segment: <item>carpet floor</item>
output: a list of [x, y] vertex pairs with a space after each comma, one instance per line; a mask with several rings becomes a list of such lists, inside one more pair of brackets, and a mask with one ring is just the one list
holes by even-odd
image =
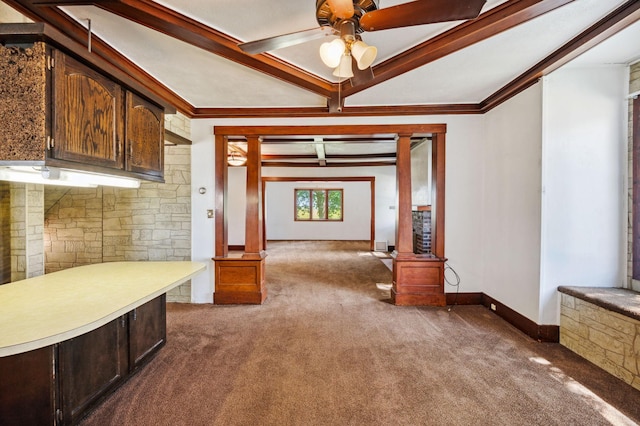
[[231, 306], [168, 304], [167, 345], [144, 367], [83, 421], [82, 425], [588, 425], [633, 425], [640, 421], [640, 392], [556, 344], [535, 342], [482, 306], [456, 306], [452, 308], [396, 307], [388, 302], [391, 271], [361, 242], [269, 242], [267, 264], [268, 299], [262, 306]]

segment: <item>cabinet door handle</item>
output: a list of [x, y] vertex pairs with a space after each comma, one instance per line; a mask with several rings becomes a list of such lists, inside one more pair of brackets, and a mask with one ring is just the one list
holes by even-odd
[[137, 319], [137, 309], [136, 307], [133, 311], [133, 320], [136, 321]]

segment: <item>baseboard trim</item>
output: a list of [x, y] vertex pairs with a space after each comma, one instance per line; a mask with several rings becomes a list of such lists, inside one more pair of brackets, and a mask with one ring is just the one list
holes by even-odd
[[446, 301], [447, 305], [483, 305], [483, 293], [478, 292], [476, 293], [446, 293]]
[[[518, 329], [532, 338], [541, 342], [546, 342], [559, 343], [559, 326], [555, 325], [540, 325], [536, 323], [493, 298], [483, 293], [482, 296], [482, 305], [488, 308]], [[495, 310], [491, 309], [492, 303], [495, 307]]]
[[[559, 326], [555, 325], [540, 325], [534, 322], [490, 296], [480, 292], [474, 293], [446, 293], [446, 299], [447, 305], [482, 305], [489, 309], [506, 321], [533, 339], [543, 342], [559, 343]], [[495, 310], [490, 309], [492, 304], [495, 306]]]

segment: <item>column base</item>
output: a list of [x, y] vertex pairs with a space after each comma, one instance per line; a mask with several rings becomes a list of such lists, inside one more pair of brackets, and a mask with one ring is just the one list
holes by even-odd
[[214, 304], [261, 304], [266, 300], [267, 294], [265, 283], [265, 262], [264, 257], [255, 259], [253, 258], [214, 258], [215, 268], [215, 281]]
[[444, 260], [431, 256], [407, 254], [403, 253], [393, 257], [393, 283], [391, 291], [391, 299], [393, 304], [401, 306], [446, 306], [446, 296], [444, 292]]

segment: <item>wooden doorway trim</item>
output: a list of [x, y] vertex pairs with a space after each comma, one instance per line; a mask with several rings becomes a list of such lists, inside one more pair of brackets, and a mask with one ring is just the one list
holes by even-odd
[[434, 155], [442, 169], [438, 173], [441, 178], [434, 181], [434, 195], [436, 220], [433, 246], [435, 255], [444, 259], [444, 178], [444, 141], [447, 128], [447, 124], [386, 124], [382, 125], [326, 125], [304, 126], [215, 126], [213, 130], [216, 142], [216, 243], [216, 257], [226, 257], [228, 252], [228, 240], [226, 210], [227, 180], [226, 148], [229, 137], [259, 137], [285, 135], [294, 136], [314, 135], [318, 136], [331, 135], [351, 135], [396, 134], [429, 135], [436, 138], [442, 146], [438, 155]]
[[269, 182], [370, 182], [370, 196], [371, 200], [370, 205], [370, 250], [373, 251], [375, 247], [375, 177], [368, 176], [362, 177], [358, 176], [352, 177], [346, 177], [262, 177], [262, 218], [263, 224], [262, 228], [263, 236], [263, 240], [266, 248], [267, 244], [266, 231], [266, 211], [265, 207], [266, 195], [266, 183]]
[[[431, 229], [436, 231], [432, 236], [432, 254], [426, 256], [403, 252], [393, 257], [393, 271], [392, 302], [398, 305], [431, 305], [444, 306], [446, 299], [444, 291], [444, 241], [445, 146], [446, 124], [410, 124], [400, 125], [383, 125], [277, 126], [226, 126], [214, 127], [216, 160], [216, 242], [214, 303], [262, 303], [266, 296], [264, 256], [257, 260], [241, 258], [233, 260], [227, 256], [228, 245], [226, 227], [227, 181], [227, 151], [228, 141], [242, 139], [247, 141], [281, 135], [295, 136], [354, 135], [366, 135], [391, 134], [400, 139], [415, 137], [426, 138], [431, 137], [434, 142], [432, 156], [434, 201], [435, 225]], [[412, 184], [405, 176], [410, 169], [410, 162], [404, 161], [402, 175], [398, 176], [398, 166], [396, 166], [396, 179], [402, 177], [403, 211], [410, 207], [411, 200], [406, 195]], [[412, 228], [411, 216], [405, 215], [397, 218], [397, 226], [404, 230]], [[264, 213], [264, 207], [247, 209], [247, 214], [260, 215]], [[256, 229], [250, 237], [262, 240], [264, 235], [262, 230]], [[411, 146], [405, 142], [397, 147], [402, 149], [406, 158]], [[263, 203], [263, 198], [259, 193], [251, 202], [258, 204]], [[258, 184], [258, 192], [262, 191], [263, 185]], [[247, 292], [248, 285], [255, 291]], [[396, 234], [405, 236], [407, 231]], [[401, 242], [395, 241], [397, 247]], [[396, 188], [396, 198], [399, 192]], [[262, 218], [257, 223], [262, 224]], [[249, 269], [254, 272], [248, 274]]]

